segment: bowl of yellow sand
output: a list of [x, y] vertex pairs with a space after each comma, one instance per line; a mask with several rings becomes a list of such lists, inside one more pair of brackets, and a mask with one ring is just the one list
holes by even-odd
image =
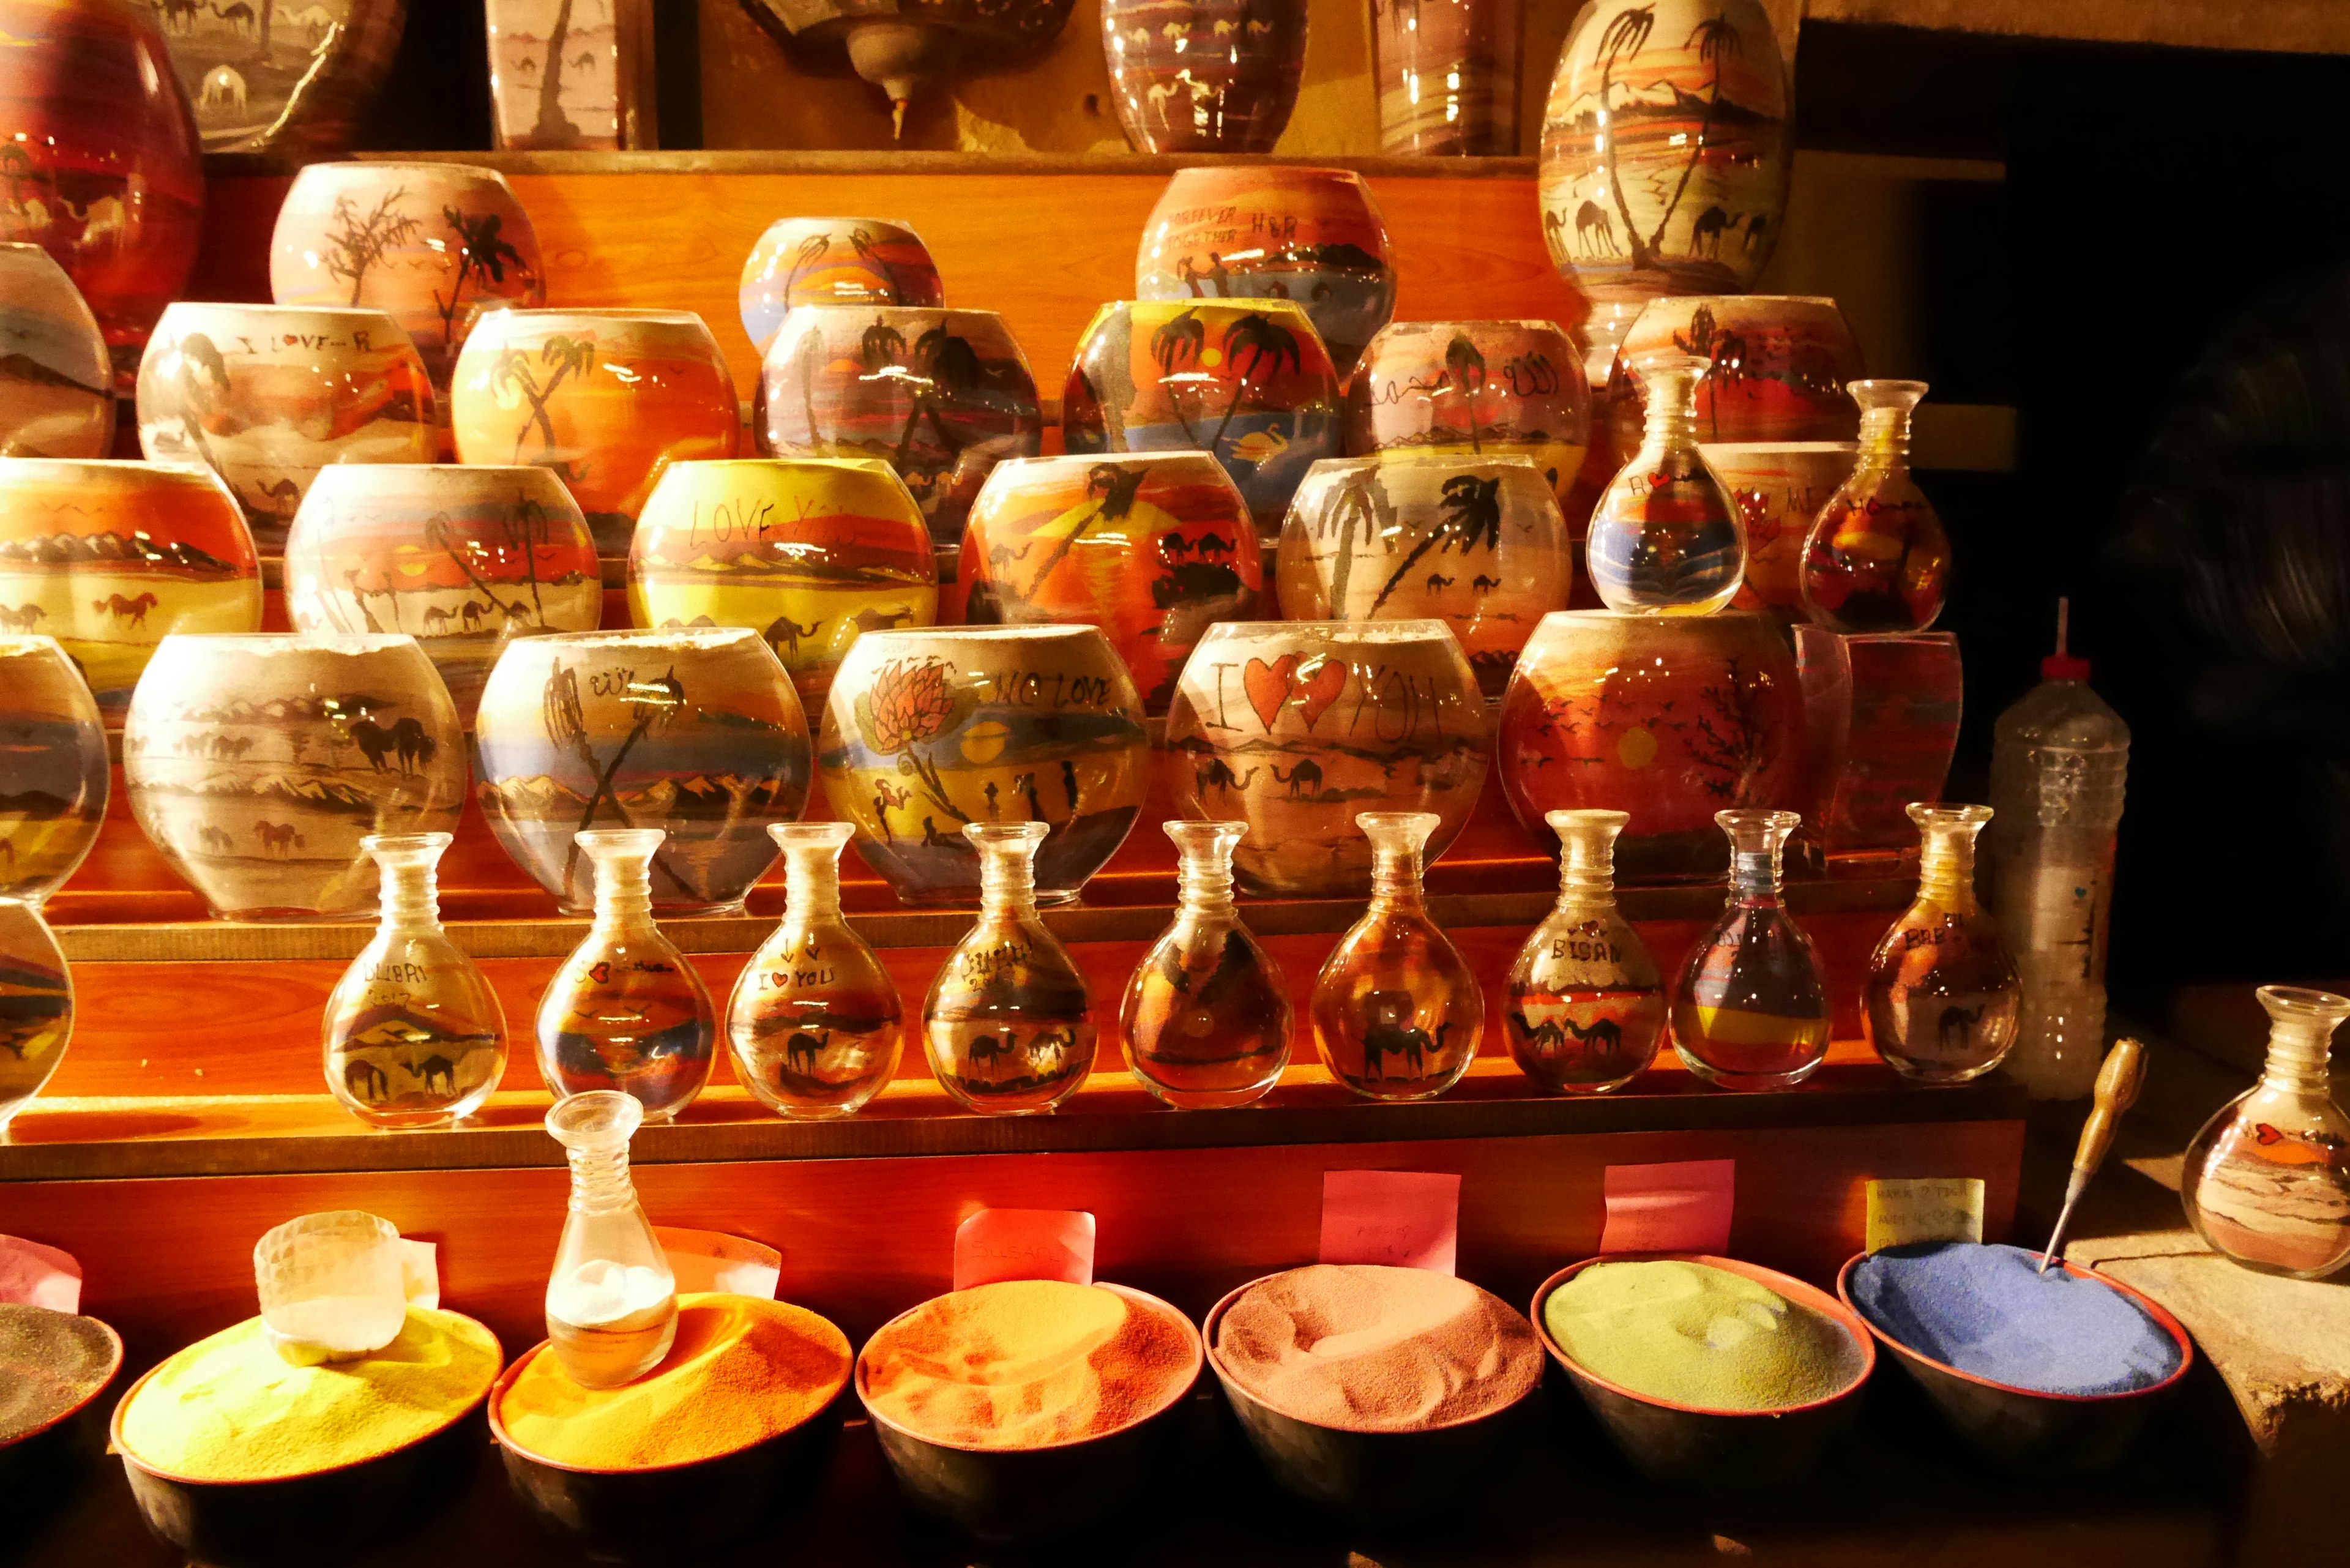
[[479, 1414], [503, 1366], [502, 1349], [487, 1327], [457, 1313], [411, 1305], [399, 1337], [383, 1349], [356, 1359], [298, 1367], [279, 1357], [255, 1317], [185, 1348], [140, 1376], [115, 1408], [110, 1432], [140, 1512], [152, 1533], [195, 1561], [219, 1568], [263, 1568], [354, 1561], [418, 1527], [470, 1484], [480, 1441]]
[[1877, 1364], [1874, 1345], [1859, 1315], [1835, 1297], [1791, 1276], [1743, 1261], [1692, 1254], [1612, 1254], [1589, 1259], [1556, 1272], [1536, 1291], [1530, 1316], [1552, 1361], [1617, 1449], [1652, 1481], [1716, 1492], [1757, 1494], [1800, 1484], [1814, 1471], [1825, 1449], [1857, 1416], [1858, 1396]]
[[827, 1446], [839, 1426], [840, 1398], [849, 1376], [850, 1344], [827, 1319], [794, 1305], [726, 1293], [681, 1295], [675, 1341], [660, 1363], [635, 1381], [615, 1388], [588, 1389], [572, 1379], [546, 1341], [524, 1355], [501, 1376], [490, 1400], [490, 1421], [512, 1488], [545, 1529], [598, 1560], [635, 1561], [700, 1556], [739, 1538], [766, 1513], [804, 1495], [822, 1471]]
[[884, 1324], [864, 1346], [857, 1365], [857, 1389], [901, 1492], [917, 1506], [990, 1542], [1027, 1541], [1068, 1533], [1108, 1518], [1164, 1476], [1184, 1405], [1204, 1363], [1200, 1335], [1187, 1317], [1166, 1302], [1124, 1286], [1019, 1279], [983, 1284], [934, 1297]]

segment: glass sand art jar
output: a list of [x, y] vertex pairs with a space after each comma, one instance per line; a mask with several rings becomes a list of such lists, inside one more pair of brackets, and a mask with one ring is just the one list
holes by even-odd
[[1950, 542], [1937, 512], [1912, 479], [1909, 457], [1913, 412], [1929, 390], [1925, 382], [1863, 379], [1847, 388], [1862, 410], [1858, 462], [1851, 475], [1821, 509], [1804, 541], [1799, 577], [1803, 607], [1813, 621], [1843, 632], [1912, 632], [1930, 628], [1943, 608], [1951, 562]]
[[2350, 1012], [2350, 1000], [2320, 991], [2269, 986], [2257, 993], [2272, 1022], [2265, 1067], [2257, 1085], [2218, 1112], [2189, 1145], [2183, 1169], [2182, 1200], [2189, 1220], [2205, 1242], [2230, 1260], [2258, 1272], [2304, 1279], [2324, 1278], [2350, 1262], [2350, 1121], [2332, 1097], [2329, 1073], [2331, 1036]]
[[1290, 1055], [1291, 1008], [1280, 970], [1240, 918], [1232, 898], [1232, 851], [1250, 829], [1242, 823], [1181, 821], [1162, 825], [1179, 850], [1179, 902], [1173, 921], [1147, 953], [1128, 984], [1120, 1014], [1126, 1064], [1149, 1093], [1179, 1108], [1222, 1107], [1252, 1104], [1277, 1084]]
[[1629, 815], [1617, 810], [1555, 810], [1545, 815], [1562, 846], [1560, 893], [1553, 910], [1525, 941], [1506, 980], [1505, 1038], [1512, 1055], [1528, 1077], [1551, 1093], [1605, 1092], [1629, 1083], [1654, 1061], [1666, 1025], [1666, 1005], [1658, 965], [1632, 924], [1620, 913], [1614, 896], [1612, 848]]
[[1912, 803], [1906, 809], [1921, 832], [1918, 897], [1879, 941], [1870, 960], [1864, 986], [1863, 1024], [1866, 1035], [1879, 1055], [1903, 1075], [1929, 1084], [1968, 1082], [1996, 1067], [2015, 1043], [2022, 995], [2015, 962], [1997, 927], [1977, 899], [1973, 873], [1976, 837], [1993, 813], [1983, 805], [1932, 805]]
[[572, 1096], [547, 1112], [546, 1128], [565, 1147], [572, 1174], [567, 1215], [546, 1294], [545, 1319], [553, 1353], [573, 1381], [587, 1388], [619, 1387], [650, 1371], [668, 1354], [677, 1332], [675, 1276], [637, 1197], [629, 1173], [629, 1140], [643, 1120], [643, 1106], [628, 1093], [602, 1089]]
[[1641, 443], [1605, 490], [1592, 514], [1586, 537], [1586, 566], [1594, 587], [1607, 607], [1619, 612], [1709, 615], [1730, 603], [1744, 579], [1746, 551], [1742, 516], [1731, 493], [1700, 452], [1696, 431], [1696, 386], [1711, 366], [1704, 358], [1671, 350], [1654, 350], [1636, 356], [1631, 364], [1648, 393]]
[[1374, 849], [1373, 887], [1367, 913], [1341, 939], [1316, 978], [1309, 1007], [1317, 1053], [1332, 1075], [1366, 1098], [1417, 1101], [1440, 1096], [1460, 1080], [1475, 1055], [1483, 1023], [1483, 999], [1476, 979], [1427, 909], [1422, 885], [1423, 848], [1440, 819], [1432, 813], [1372, 812], [1356, 817]]
[[1780, 896], [1783, 846], [1801, 820], [1794, 812], [1740, 808], [1717, 813], [1717, 821], [1731, 842], [1731, 867], [1725, 912], [1690, 950], [1673, 989], [1669, 1020], [1675, 1049], [1691, 1071], [1718, 1086], [1735, 1089], [1779, 1089], [1799, 1084], [1820, 1065], [1829, 1045], [1830, 1005], [1825, 976], [1814, 946], [1785, 909]]

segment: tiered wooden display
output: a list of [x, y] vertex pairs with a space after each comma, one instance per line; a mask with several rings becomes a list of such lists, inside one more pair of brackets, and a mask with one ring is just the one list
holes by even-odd
[[[1287, 1080], [1262, 1107], [1180, 1114], [1157, 1107], [1121, 1070], [1114, 1019], [1126, 977], [1170, 914], [1174, 863], [1155, 805], [1080, 906], [1048, 916], [1091, 979], [1104, 1044], [1093, 1082], [1058, 1116], [1003, 1120], [959, 1114], [930, 1081], [916, 1042], [890, 1090], [854, 1121], [789, 1125], [763, 1111], [722, 1067], [683, 1122], [638, 1137], [639, 1187], [657, 1221], [742, 1232], [782, 1249], [784, 1293], [834, 1317], [855, 1337], [947, 1282], [952, 1227], [977, 1206], [1085, 1207], [1100, 1217], [1100, 1271], [1201, 1312], [1232, 1283], [1314, 1255], [1323, 1170], [1364, 1165], [1463, 1173], [1461, 1271], [1519, 1302], [1552, 1269], [1596, 1249], [1606, 1166], [1723, 1156], [1739, 1161], [1733, 1251], [1824, 1281], [1861, 1242], [1866, 1180], [1905, 1174], [1985, 1178], [1991, 1235], [2010, 1224], [2024, 1130], [2020, 1092], [2002, 1078], [1940, 1091], [1902, 1085], [1856, 1041], [1859, 965], [1912, 889], [1899, 877], [1794, 883], [1790, 902], [1830, 963], [1841, 1039], [1825, 1068], [1796, 1091], [1742, 1096], [1707, 1090], [1668, 1055], [1628, 1090], [1595, 1100], [1534, 1096], [1490, 1030], [1471, 1076], [1444, 1099], [1409, 1106], [1357, 1103], [1318, 1068], [1304, 1032]], [[442, 871], [443, 910], [504, 994], [514, 1052], [503, 1090], [466, 1128], [393, 1135], [363, 1128], [326, 1095], [317, 1052], [320, 1006], [367, 929], [211, 923], [130, 822], [119, 774], [99, 850], [49, 908], [75, 969], [80, 1021], [63, 1069], [0, 1148], [0, 1229], [70, 1248], [87, 1266], [88, 1308], [125, 1330], [134, 1367], [253, 1311], [250, 1245], [267, 1226], [307, 1210], [363, 1206], [440, 1243], [444, 1291], [518, 1350], [541, 1335], [540, 1294], [562, 1218], [565, 1179], [529, 1043], [538, 994], [585, 923], [560, 918], [469, 812]], [[632, 167], [608, 159], [504, 158], [544, 242], [555, 303], [691, 306], [711, 319], [748, 394], [753, 360], [733, 313], [735, 271], [764, 223], [784, 212], [867, 211], [914, 220], [943, 267], [951, 300], [1009, 315], [1049, 395], [1095, 303], [1129, 292], [1133, 242], [1165, 171], [1143, 160], [1104, 172], [1017, 169], [948, 179], [910, 159], [901, 173], [815, 159], [795, 171], [677, 154]], [[1429, 174], [1367, 165], [1397, 241], [1405, 317], [1580, 315], [1544, 256], [1525, 160]], [[1488, 782], [1481, 814], [1430, 878], [1440, 916], [1491, 987], [1553, 896], [1555, 870]], [[255, 173], [216, 179], [202, 294], [261, 298], [268, 227], [285, 178]], [[912, 1014], [967, 916], [903, 910], [850, 852], [846, 898], [866, 937], [886, 950]], [[1317, 967], [1360, 905], [1295, 900], [1245, 905], [1303, 1002]], [[1624, 901], [1669, 971], [1721, 904], [1719, 886], [1627, 889]], [[754, 894], [751, 917], [671, 925], [721, 998], [781, 902], [775, 882]]]

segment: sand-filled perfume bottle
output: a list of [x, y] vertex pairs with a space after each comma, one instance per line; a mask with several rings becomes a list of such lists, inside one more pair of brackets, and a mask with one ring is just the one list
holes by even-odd
[[329, 1091], [358, 1117], [379, 1127], [411, 1128], [442, 1126], [474, 1112], [497, 1087], [506, 1064], [505, 1020], [498, 998], [478, 966], [450, 937], [438, 918], [436, 867], [453, 838], [446, 833], [367, 836], [360, 843], [380, 868], [380, 922], [375, 935], [343, 975], [327, 1002], [323, 1022], [324, 1067]]
[[1692, 1071], [1719, 1086], [1736, 1089], [1777, 1089], [1797, 1085], [1820, 1065], [1829, 1044], [1830, 1006], [1825, 975], [1812, 944], [1784, 909], [1779, 893], [1784, 841], [1801, 822], [1795, 812], [1737, 808], [1716, 813], [1716, 820], [1731, 841], [1731, 867], [1725, 912], [1691, 950], [1673, 987], [1669, 1018], [1675, 1050]]
[[1938, 514], [1911, 477], [1909, 454], [1912, 412], [1929, 390], [1926, 382], [1863, 379], [1846, 388], [1862, 410], [1858, 462], [1852, 474], [1820, 510], [1806, 537], [1800, 569], [1801, 599], [1811, 620], [1841, 632], [1915, 632], [1930, 627], [1943, 607], [1950, 564], [1950, 544]]
[[1625, 812], [1596, 809], [1553, 810], [1544, 817], [1562, 845], [1560, 893], [1553, 910], [1523, 944], [1505, 981], [1509, 1008], [1503, 1023], [1510, 1053], [1527, 1076], [1551, 1092], [1607, 1092], [1621, 1086], [1645, 1070], [1656, 1056], [1666, 1024], [1666, 1005], [1658, 965], [1639, 936], [1617, 908], [1613, 885], [1613, 845], [1629, 818]]
[[40, 1090], [59, 1067], [74, 1028], [75, 992], [65, 955], [36, 900], [0, 899], [0, 1139], [5, 1139], [10, 1121]]
[[1033, 859], [1051, 828], [1041, 821], [967, 824], [964, 830], [981, 857], [981, 907], [975, 926], [944, 962], [928, 994], [923, 1012], [923, 1042], [930, 1064], [942, 1088], [970, 1110], [1007, 1114], [1050, 1112], [1079, 1089], [1092, 1067], [1097, 1043], [1084, 976], [1037, 913]]
[[1982, 805], [1932, 805], [1912, 803], [1906, 809], [1921, 832], [1918, 897], [1881, 940], [1871, 957], [1864, 986], [1863, 1024], [1867, 1040], [1886, 1062], [1908, 1077], [1936, 1085], [1966, 1082], [1996, 1067], [2014, 1044], [2022, 994], [2015, 963], [1994, 922], [1978, 902], [1974, 882], [1975, 840], [1993, 812]]
[[1643, 383], [1647, 402], [1641, 443], [1605, 490], [1589, 521], [1586, 563], [1596, 589], [1608, 607], [1624, 612], [1709, 614], [1726, 607], [1743, 582], [1746, 550], [1742, 515], [1728, 487], [1702, 456], [1696, 432], [1696, 383], [1711, 367], [1706, 358], [1669, 350], [1650, 350], [1635, 356], [1630, 366]]
[[1291, 1009], [1280, 971], [1240, 918], [1232, 901], [1232, 856], [1250, 828], [1241, 822], [1169, 821], [1162, 826], [1179, 850], [1179, 903], [1173, 921], [1138, 965], [1125, 993], [1120, 1017], [1126, 1062], [1139, 1082], [1159, 1099], [1181, 1109], [1249, 1105], [1274, 1087], [1290, 1057]]
[[1422, 860], [1427, 840], [1441, 819], [1430, 813], [1376, 812], [1359, 814], [1356, 820], [1373, 845], [1373, 886], [1367, 911], [1342, 938], [1316, 978], [1309, 1008], [1317, 1053], [1330, 1074], [1358, 1094], [1377, 1099], [1416, 1100], [1440, 1096], [1461, 1079], [1476, 1053], [1483, 1024], [1483, 999], [1475, 977], [1428, 911], [1422, 886]]
[[594, 863], [595, 906], [591, 929], [563, 964], [542, 1001], [536, 1023], [541, 1075], [558, 1096], [618, 1088], [641, 1101], [647, 1121], [667, 1121], [691, 1103], [709, 1078], [718, 1030], [711, 998], [689, 960], [661, 933], [651, 913], [650, 864], [666, 835], [660, 829], [593, 829], [576, 834], [577, 842]]
[[642, 1104], [626, 1093], [598, 1089], [576, 1095], [551, 1108], [545, 1125], [566, 1149], [572, 1175], [567, 1216], [546, 1295], [545, 1320], [553, 1352], [573, 1381], [587, 1388], [613, 1388], [638, 1378], [662, 1361], [676, 1336], [677, 1310], [675, 1277], [636, 1195], [629, 1173], [629, 1142], [644, 1117]]
[[838, 856], [855, 830], [847, 822], [772, 824], [767, 830], [784, 852], [787, 901], [783, 918], [742, 971], [729, 1001], [725, 1028], [738, 1073], [757, 1099], [786, 1117], [817, 1118], [852, 1115], [893, 1077], [902, 1048], [902, 1009], [898, 989], [876, 952], [850, 928], [843, 915], [839, 898]]
[[2189, 1222], [2206, 1243], [2232, 1261], [2259, 1272], [2307, 1279], [2324, 1278], [2350, 1261], [2350, 1121], [2330, 1096], [2329, 1062], [2332, 1034], [2350, 1012], [2350, 1000], [2320, 991], [2269, 986], [2257, 992], [2272, 1021], [2265, 1067], [2257, 1085], [2214, 1115], [2189, 1146], [2183, 1168], [2182, 1201]]

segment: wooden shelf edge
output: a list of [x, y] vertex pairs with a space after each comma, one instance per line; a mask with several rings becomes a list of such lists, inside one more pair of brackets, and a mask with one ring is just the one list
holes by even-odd
[[[54, 932], [71, 963], [347, 961], [358, 955], [374, 932], [372, 923], [266, 924], [194, 922], [58, 924]], [[543, 917], [448, 921], [447, 929], [473, 958], [562, 958], [580, 941], [589, 921], [550, 912]], [[1160, 933], [1173, 918], [1171, 903], [1075, 907], [1044, 910], [1045, 925], [1066, 942], [1148, 941]], [[1788, 908], [1797, 917], [1873, 911], [1897, 912], [1915, 898], [1915, 878], [1791, 881], [1785, 890]], [[975, 909], [851, 912], [849, 925], [875, 948], [947, 948], [961, 940], [973, 923]], [[1534, 926], [1552, 909], [1555, 895], [1544, 891], [1434, 896], [1428, 901], [1436, 919], [1446, 929]], [[1363, 916], [1363, 899], [1242, 901], [1242, 918], [1261, 936], [1344, 931]], [[744, 915], [663, 919], [662, 931], [682, 950], [695, 955], [753, 952], [775, 928], [774, 918]], [[1720, 911], [1723, 894], [1720, 883], [1620, 888], [1618, 907], [1635, 921], [1705, 920]]]
[[[680, 175], [889, 176], [996, 175], [1024, 176], [1069, 174], [1157, 176], [1196, 166], [1281, 166], [1347, 169], [1368, 178], [1533, 179], [1537, 172], [1535, 157], [1286, 156], [1283, 155], [986, 153], [944, 151], [712, 149], [625, 151], [500, 151], [475, 150], [354, 152], [354, 161], [464, 163], [494, 169], [504, 173], [542, 176]], [[207, 175], [291, 176], [304, 161], [268, 153], [209, 153], [204, 159]]]
[[[1656, 1091], [1562, 1098], [1536, 1094], [1506, 1058], [1484, 1057], [1448, 1096], [1412, 1104], [1376, 1104], [1353, 1097], [1317, 1066], [1293, 1067], [1267, 1102], [1241, 1109], [1176, 1112], [1156, 1105], [1124, 1072], [1102, 1071], [1057, 1115], [1003, 1117], [961, 1112], [928, 1080], [900, 1079], [863, 1115], [824, 1122], [785, 1122], [733, 1085], [709, 1090], [679, 1124], [643, 1128], [630, 1156], [636, 1164], [712, 1164], [764, 1160], [830, 1160], [1347, 1144], [1656, 1132], [1823, 1128], [1891, 1124], [2020, 1122], [2025, 1114], [2022, 1086], [2001, 1074], [1951, 1088], [1911, 1085], [1876, 1063], [1833, 1062], [1797, 1089], [1752, 1095], [1705, 1089], [1675, 1064], [1655, 1070]], [[544, 1132], [545, 1093], [497, 1095], [469, 1127], [399, 1133], [365, 1128], [327, 1096], [264, 1096], [189, 1099], [34, 1100], [0, 1149], [0, 1182], [560, 1167], [564, 1153]], [[75, 1138], [77, 1127], [122, 1128], [140, 1123], [158, 1131]]]

